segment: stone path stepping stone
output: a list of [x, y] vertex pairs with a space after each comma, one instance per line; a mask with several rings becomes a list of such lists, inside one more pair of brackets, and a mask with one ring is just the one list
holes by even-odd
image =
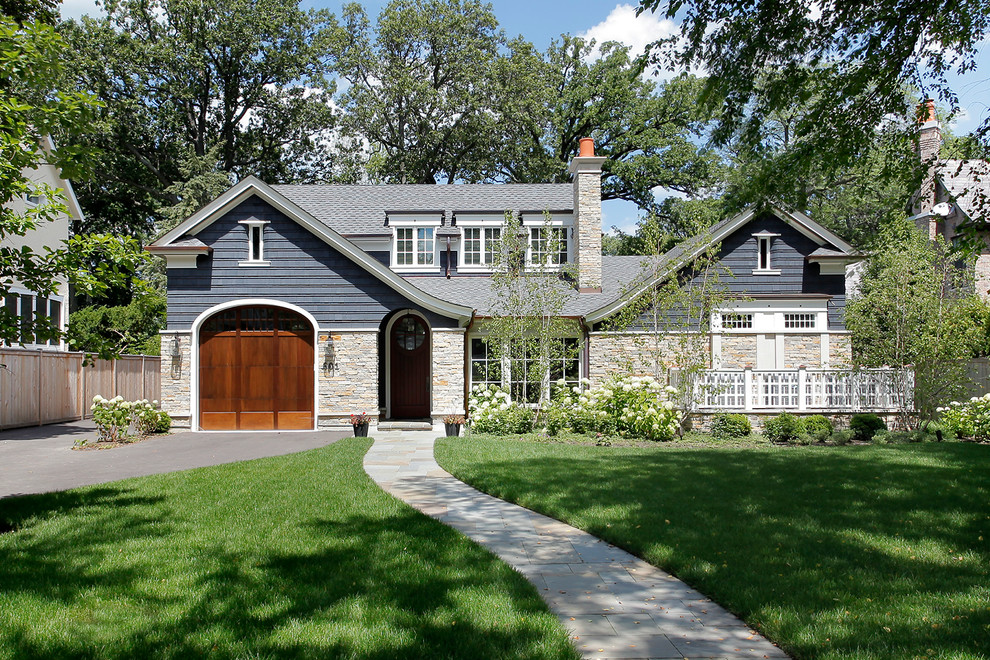
[[443, 471], [432, 457], [436, 431], [379, 431], [364, 461], [365, 472], [385, 490], [419, 510], [451, 526], [488, 549], [522, 573], [533, 584], [570, 633], [573, 645], [588, 659], [667, 658], [787, 658], [783, 652], [722, 607], [669, 574], [608, 543], [564, 523], [479, 492]]

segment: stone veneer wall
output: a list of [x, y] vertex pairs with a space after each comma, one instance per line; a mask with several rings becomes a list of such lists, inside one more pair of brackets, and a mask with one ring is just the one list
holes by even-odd
[[978, 256], [975, 264], [974, 275], [974, 286], [975, 292], [982, 301], [990, 301], [990, 254], [983, 253]]
[[[173, 420], [173, 426], [179, 428], [189, 428], [191, 421], [191, 334], [187, 332], [161, 332], [161, 338], [162, 352], [160, 377], [161, 389], [160, 401], [161, 409], [169, 413]], [[179, 337], [180, 345], [180, 368], [177, 379], [172, 377], [172, 360], [171, 356], [172, 346], [175, 337]]]
[[803, 366], [812, 369], [817, 369], [821, 367], [821, 334], [784, 334], [784, 369], [796, 369]]
[[[663, 340], [657, 347], [650, 335], [643, 333], [616, 333], [600, 334], [592, 333], [589, 337], [589, 370], [587, 377], [594, 381], [600, 381], [614, 374], [619, 375], [631, 374], [642, 375], [655, 375], [657, 370], [656, 353], [660, 353], [662, 359], [666, 366], [674, 365], [677, 352], [677, 343], [674, 337]], [[710, 339], [704, 338], [704, 351], [710, 356]], [[663, 359], [666, 355], [671, 359]]]
[[[378, 418], [379, 409], [378, 396], [379, 351], [377, 330], [351, 331], [320, 332], [317, 344], [319, 375], [318, 420], [319, 426], [332, 426], [349, 425], [349, 415], [353, 413], [366, 413], [374, 419]], [[333, 338], [336, 360], [336, 368], [331, 376], [323, 371], [326, 341], [329, 336]]]
[[720, 369], [742, 369], [748, 366], [755, 368], [757, 360], [757, 340], [756, 335], [736, 334], [721, 334], [721, 348]]
[[828, 367], [834, 369], [851, 368], [853, 364], [852, 347], [850, 334], [835, 334], [833, 333], [829, 335], [829, 363]]
[[435, 419], [447, 414], [465, 414], [465, 331], [461, 329], [450, 330], [432, 329], [432, 414]]

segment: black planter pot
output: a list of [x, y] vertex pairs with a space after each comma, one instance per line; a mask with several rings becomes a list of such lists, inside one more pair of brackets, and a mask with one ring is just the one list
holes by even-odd
[[451, 437], [458, 437], [460, 434], [460, 430], [462, 425], [458, 423], [445, 423], [445, 430], [446, 436]]
[[354, 437], [367, 437], [370, 423], [368, 422], [358, 424], [353, 424]]

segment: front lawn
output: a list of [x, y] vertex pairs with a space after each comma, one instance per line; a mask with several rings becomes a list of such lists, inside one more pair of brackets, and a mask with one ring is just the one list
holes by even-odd
[[797, 658], [990, 658], [990, 446], [958, 443], [839, 447], [687, 448], [664, 446], [653, 448], [597, 447], [501, 440], [478, 437], [440, 440], [435, 453], [444, 469], [482, 490], [568, 522], [616, 544], [673, 573], [737, 613]]
[[382, 492], [362, 471], [362, 458], [370, 443], [364, 439], [349, 439], [324, 448], [299, 454], [126, 481], [52, 494], [0, 500], [0, 529], [16, 528], [0, 535], [0, 658], [277, 657], [364, 658], [577, 658], [564, 631], [527, 580], [455, 531], [415, 511]]

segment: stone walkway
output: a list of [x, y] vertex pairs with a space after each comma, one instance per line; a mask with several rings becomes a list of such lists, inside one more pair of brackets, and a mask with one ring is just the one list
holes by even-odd
[[448, 524], [493, 552], [528, 578], [571, 633], [572, 642], [585, 658], [787, 658], [782, 652], [732, 614], [672, 576], [599, 539], [566, 524], [482, 493], [459, 481], [440, 468], [433, 458], [434, 431], [377, 432], [374, 444], [364, 459], [365, 470], [383, 489], [425, 513]]

